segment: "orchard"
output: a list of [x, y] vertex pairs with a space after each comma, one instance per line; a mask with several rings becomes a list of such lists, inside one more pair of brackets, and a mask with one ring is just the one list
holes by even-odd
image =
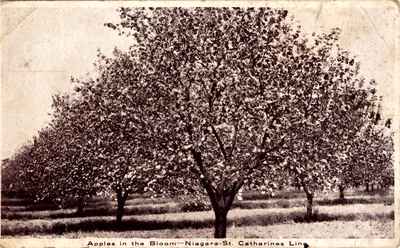
[[365, 80], [359, 70], [361, 65], [356, 58], [339, 45], [340, 29], [336, 28], [328, 33], [306, 35], [286, 10], [266, 8], [119, 8], [120, 22], [104, 24], [119, 34], [128, 36], [132, 41], [131, 47], [126, 51], [116, 49], [110, 58], [99, 52], [95, 65], [97, 74], [89, 78], [72, 80], [74, 91], [71, 95], [54, 95], [52, 121], [33, 140], [14, 155], [5, 171], [18, 171], [18, 182], [6, 184], [32, 193], [35, 200], [52, 199], [60, 204], [76, 202], [77, 212], [81, 213], [86, 200], [102, 192], [114, 194], [117, 200], [116, 224], [122, 225], [125, 203], [129, 195], [138, 194], [208, 200], [214, 213], [214, 238], [226, 238], [228, 215], [240, 190], [253, 190], [270, 194], [279, 188], [295, 185], [301, 186], [307, 198], [306, 218], [311, 220], [313, 216], [313, 201], [315, 192], [339, 188], [343, 199], [343, 190], [373, 182], [387, 188], [393, 184], [393, 144], [390, 125], [384, 125], [379, 108], [381, 99], [377, 94], [374, 82]]

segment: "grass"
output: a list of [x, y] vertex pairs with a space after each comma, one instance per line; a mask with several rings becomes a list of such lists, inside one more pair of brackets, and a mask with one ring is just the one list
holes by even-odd
[[[93, 217], [71, 218], [51, 220], [38, 220], [18, 221], [2, 220], [2, 235], [20, 235], [53, 233], [58, 234], [81, 231], [80, 232], [109, 231], [144, 230], [167, 229], [179, 229], [194, 228], [192, 229], [211, 228], [213, 225], [214, 217], [211, 211], [205, 212], [179, 213], [169, 213], [161, 215], [127, 216], [124, 219], [124, 225], [120, 227], [115, 226], [115, 222], [113, 217]], [[272, 209], [234, 209], [230, 211], [228, 216], [230, 225], [239, 226], [264, 226], [282, 223], [300, 223], [305, 222], [304, 217], [304, 208], [276, 208]], [[394, 213], [392, 207], [381, 204], [356, 205], [334, 206], [322, 206], [318, 207], [318, 213], [314, 216], [312, 221], [318, 222], [327, 221], [344, 221], [367, 220], [394, 220]]]
[[[48, 203], [34, 204], [22, 199], [2, 198], [2, 235], [65, 235], [70, 236], [82, 234], [84, 236], [93, 233], [115, 233], [113, 236], [148, 233], [147, 237], [155, 237], [168, 233], [167, 237], [206, 237], [212, 234], [214, 215], [212, 211], [192, 212], [182, 213], [184, 203], [162, 198], [155, 199], [145, 198], [140, 195], [131, 195], [126, 203], [123, 226], [115, 226], [116, 202], [111, 199], [88, 199], [83, 216], [78, 216], [75, 209], [58, 209]], [[320, 194], [314, 199], [315, 207], [315, 214], [311, 220], [304, 219], [306, 201], [302, 192], [291, 191], [287, 192], [279, 192], [273, 197], [265, 199], [253, 192], [246, 193], [243, 201], [236, 201], [228, 216], [230, 228], [227, 233], [229, 237], [241, 237], [233, 233], [229, 234], [230, 230], [241, 230], [242, 235], [252, 237], [268, 237], [268, 232], [272, 231], [277, 232], [273, 237], [279, 237], [279, 226], [299, 226], [299, 232], [308, 226], [317, 238], [317, 231], [329, 227], [326, 231], [334, 234], [341, 233], [347, 237], [365, 237], [358, 233], [352, 233], [351, 230], [356, 229], [364, 230], [370, 233], [375, 230], [371, 237], [380, 237], [385, 233], [385, 237], [393, 231], [393, 221], [394, 217], [393, 204], [393, 192], [385, 195], [379, 194], [347, 192], [345, 201], [339, 201], [337, 193]], [[340, 226], [346, 225], [346, 223], [364, 223], [351, 226], [348, 232], [337, 230]], [[287, 237], [296, 237], [297, 232], [289, 232]], [[381, 230], [376, 223], [383, 223]], [[325, 223], [318, 230], [319, 223]], [[374, 223], [371, 227], [365, 223]], [[326, 239], [330, 235], [321, 237]]]
[[[234, 207], [245, 209], [268, 208], [287, 208], [304, 206], [306, 200], [303, 196], [303, 198], [285, 199], [261, 200], [241, 201], [237, 201], [234, 203]], [[371, 204], [384, 203], [388, 205], [393, 204], [394, 200], [392, 196], [378, 197], [355, 196], [351, 197], [351, 196], [341, 200], [336, 198], [330, 199], [323, 198], [325, 199], [318, 198], [314, 200], [314, 205], [325, 206], [341, 205], [358, 204]]]
[[[108, 207], [86, 207], [83, 213], [79, 215], [76, 213], [76, 209], [66, 209], [52, 210], [38, 211], [4, 212], [2, 214], [2, 219], [15, 220], [44, 219], [51, 219], [68, 218], [81, 217], [104, 216], [112, 216], [116, 215], [116, 206], [111, 205]], [[162, 204], [156, 204], [134, 205], [126, 206], [124, 209], [124, 215], [137, 215], [156, 214], [173, 213], [180, 212], [181, 209], [179, 205], [174, 203], [166, 203]]]
[[[10, 220], [46, 219], [69, 218], [77, 217], [106, 216], [114, 216], [116, 213], [116, 203], [109, 200], [91, 200], [87, 205], [82, 215], [77, 215], [75, 209], [61, 209], [51, 210], [31, 211], [13, 210], [16, 206], [7, 209], [7, 207], [3, 207], [2, 212], [2, 218]], [[183, 212], [183, 203], [175, 203], [170, 199], [144, 199], [136, 198], [136, 199], [127, 200], [124, 212], [125, 215], [136, 215], [159, 214]], [[235, 201], [232, 208], [247, 209], [272, 208], [284, 208], [303, 207], [305, 203], [305, 198], [296, 198], [292, 199], [251, 200]], [[393, 196], [378, 197], [368, 196], [349, 196], [343, 201], [336, 199], [315, 199], [315, 204], [322, 206], [331, 206], [341, 204], [367, 204], [386, 203], [393, 204]]]
[[[265, 194], [261, 194], [257, 191], [252, 191], [242, 193], [243, 200], [260, 200], [283, 199], [287, 199], [304, 198], [305, 194], [304, 191], [293, 188], [278, 191], [273, 195]], [[370, 196], [371, 197], [379, 197], [385, 195], [393, 195], [393, 189], [380, 190], [368, 192], [366, 192], [362, 189], [350, 189], [345, 191], [345, 196], [350, 198], [355, 196], [359, 197], [361, 196], [366, 197]], [[338, 198], [339, 194], [338, 192], [328, 192], [322, 193], [317, 194], [317, 197], [332, 199]]]
[[304, 193], [305, 192], [294, 189], [289, 189], [291, 190], [279, 191], [273, 195], [265, 194], [261, 194], [257, 191], [253, 191], [245, 192], [242, 195], [243, 200], [260, 200], [279, 199], [287, 199], [300, 198], [304, 197]]
[[[278, 224], [267, 226], [261, 226], [257, 225], [240, 227], [234, 226], [229, 227], [227, 231], [227, 236], [231, 238], [321, 238], [325, 239], [340, 238], [393, 238], [393, 220], [370, 220], [366, 221], [360, 220], [354, 221], [337, 221], [327, 222]], [[120, 232], [99, 230], [93, 231], [80, 231], [61, 234], [41, 235], [42, 238], [97, 238], [161, 238], [212, 238], [213, 228], [194, 228], [179, 229], [145, 230], [140, 230], [118, 231]], [[31, 238], [33, 236], [25, 236]], [[7, 239], [7, 236], [2, 237]], [[24, 236], [17, 236], [23, 238]]]
[[[61, 210], [65, 210], [65, 208], [63, 209], [53, 203], [48, 203], [44, 202], [40, 203], [27, 203], [29, 202], [22, 199], [3, 198], [1, 203], [1, 210], [9, 212], [27, 212], [48, 211], [52, 210], [54, 211]], [[116, 201], [110, 198], [106, 199], [93, 198], [86, 200], [85, 205], [85, 209], [95, 209], [93, 208], [106, 209], [116, 207], [117, 204]], [[172, 199], [162, 198], [155, 198], [155, 199], [139, 197], [134, 199], [128, 199], [126, 202], [126, 206], [143, 205], [152, 205], [157, 204], [168, 203], [172, 202]]]

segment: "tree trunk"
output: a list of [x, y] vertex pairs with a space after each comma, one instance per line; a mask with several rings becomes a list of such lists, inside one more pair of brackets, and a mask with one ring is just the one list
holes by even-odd
[[226, 238], [227, 224], [227, 215], [228, 211], [226, 211], [222, 209], [223, 210], [214, 210], [215, 215], [214, 232], [214, 238]]
[[225, 178], [216, 187], [212, 185], [209, 174], [203, 164], [201, 153], [195, 150], [196, 149], [191, 149], [192, 155], [197, 165], [199, 170], [197, 171], [201, 184], [205, 188], [210, 200], [215, 215], [214, 228], [214, 238], [226, 238], [227, 226], [227, 217], [229, 210], [230, 210], [236, 195], [243, 185], [244, 181], [244, 177], [229, 186], [225, 183]]
[[237, 190], [228, 190], [226, 191], [222, 190], [222, 192], [216, 192], [213, 194], [211, 194], [210, 198], [215, 216], [214, 227], [214, 238], [226, 238], [227, 226], [227, 216], [230, 209], [237, 193]]
[[312, 206], [313, 208], [313, 194], [311, 193], [306, 193], [307, 197], [307, 201], [306, 214], [305, 218], [306, 220], [310, 220], [312, 219], [313, 211]]
[[313, 192], [309, 190], [309, 189], [306, 184], [302, 179], [301, 183], [304, 191], [306, 194], [307, 200], [306, 211], [305, 220], [307, 220], [307, 221], [311, 220], [313, 213], [313, 208], [312, 210], [313, 204]]
[[366, 188], [365, 191], [367, 192], [371, 191], [369, 189], [369, 183], [367, 183], [365, 184]]
[[128, 194], [128, 192], [123, 193], [122, 190], [123, 189], [117, 189], [117, 207], [116, 218], [116, 222], [117, 226], [121, 226], [122, 224], [122, 219], [124, 212], [124, 208], [125, 204]]
[[78, 198], [77, 206], [76, 215], [81, 216], [83, 214], [84, 206], [84, 196], [82, 196]]
[[346, 200], [345, 199], [344, 192], [344, 188], [345, 190], [344, 186], [340, 185], [339, 188], [339, 193], [340, 191], [339, 195], [339, 199], [342, 201]]

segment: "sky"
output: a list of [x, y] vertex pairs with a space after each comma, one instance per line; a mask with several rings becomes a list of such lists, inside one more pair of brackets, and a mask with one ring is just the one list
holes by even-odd
[[[3, 3], [0, 44], [1, 48], [1, 159], [9, 157], [22, 145], [26, 143], [48, 122], [51, 109], [51, 95], [71, 91], [70, 76], [83, 77], [92, 71], [98, 48], [109, 56], [115, 47], [126, 49], [130, 43], [129, 38], [118, 36], [116, 32], [103, 26], [107, 22], [117, 22], [119, 18], [116, 9], [121, 3], [95, 3], [57, 4], [48, 2], [32, 3]], [[342, 28], [341, 45], [359, 58], [362, 72], [367, 78], [374, 78], [378, 83], [378, 93], [384, 96], [383, 108], [386, 115], [392, 117], [399, 113], [400, 97], [395, 82], [395, 61], [400, 57], [395, 45], [400, 35], [394, 31], [399, 22], [399, 8], [390, 1], [382, 1], [379, 6], [377, 1], [366, 1], [362, 3], [354, 1], [321, 3], [317, 2], [300, 2], [288, 4], [282, 1], [270, 2], [251, 2], [256, 6], [286, 7], [307, 33], [327, 31], [335, 27]], [[210, 2], [186, 2], [185, 5], [210, 6]], [[162, 3], [166, 5], [177, 5], [182, 3], [170, 1]], [[241, 2], [234, 2], [230, 4], [242, 6], [250, 3]], [[227, 1], [219, 1], [217, 5], [227, 5]], [[155, 2], [139, 3], [155, 5]]]

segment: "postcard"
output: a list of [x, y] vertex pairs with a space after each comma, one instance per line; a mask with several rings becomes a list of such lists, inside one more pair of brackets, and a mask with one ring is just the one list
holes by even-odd
[[399, 119], [400, 107], [399, 46], [400, 24], [399, 1], [51, 1], [6, 1], [1, 4], [1, 247], [13, 248], [60, 247], [188, 248], [279, 247], [399, 247]]

